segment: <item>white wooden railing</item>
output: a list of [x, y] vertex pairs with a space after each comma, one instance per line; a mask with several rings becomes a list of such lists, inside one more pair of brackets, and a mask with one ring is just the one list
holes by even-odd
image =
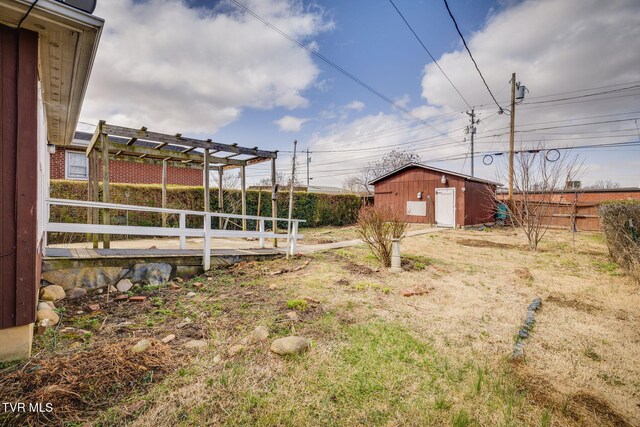
[[[290, 243], [286, 249], [290, 255], [296, 254], [297, 240], [304, 237], [298, 233], [300, 223], [306, 221], [297, 219], [291, 219], [291, 227], [287, 227], [287, 233], [278, 233], [271, 231], [266, 231], [265, 222], [274, 221], [290, 223], [288, 219], [256, 216], [173, 209], [76, 200], [49, 198], [45, 200], [46, 206], [46, 219], [51, 218], [50, 214], [51, 206], [65, 206], [85, 208], [106, 209], [125, 211], [137, 211], [170, 214], [177, 214], [179, 218], [178, 227], [135, 226], [76, 223], [64, 223], [45, 221], [45, 232], [106, 234], [123, 235], [135, 235], [173, 237], [178, 237], [180, 242], [180, 249], [186, 249], [186, 237], [199, 237], [204, 239], [203, 252], [203, 265], [206, 271], [210, 268], [211, 238], [245, 238], [249, 239], [258, 238], [260, 248], [265, 248], [265, 238], [278, 238], [287, 239]], [[211, 218], [229, 218], [253, 220], [258, 221], [258, 231], [228, 230], [211, 229]], [[204, 228], [187, 228], [185, 218], [189, 215], [204, 217]]]

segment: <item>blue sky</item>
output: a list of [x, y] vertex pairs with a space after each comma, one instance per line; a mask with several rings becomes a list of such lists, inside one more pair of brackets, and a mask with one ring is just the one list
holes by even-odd
[[[92, 124], [101, 118], [117, 124], [209, 138], [224, 142], [281, 150], [279, 170], [289, 170], [292, 140], [299, 140], [299, 149], [312, 151], [311, 175], [317, 184], [340, 186], [351, 172], [396, 146], [418, 152], [427, 163], [469, 174], [468, 141], [461, 129], [467, 122], [464, 104], [412, 35], [388, 0], [362, 1], [317, 1], [257, 0], [239, 1], [296, 39], [319, 52], [410, 111], [413, 117], [404, 114], [323, 62], [293, 44], [228, 2], [201, 2], [117, 0], [99, 3], [96, 14], [107, 20], [81, 120]], [[571, 0], [536, 2], [450, 1], [450, 6], [489, 85], [501, 104], [507, 106], [511, 71], [530, 89], [527, 101], [539, 102], [615, 89], [623, 91], [578, 99], [520, 106], [516, 113], [518, 129], [524, 131], [550, 126], [585, 125], [595, 121], [626, 120], [595, 125], [566, 127], [518, 134], [518, 145], [554, 147], [638, 140], [633, 118], [640, 117], [639, 91], [632, 82], [640, 83], [639, 6], [635, 1], [604, 2]], [[508, 116], [499, 115], [464, 49], [442, 1], [393, 0], [471, 106], [476, 107], [482, 122], [478, 127], [476, 152], [506, 150]], [[585, 182], [610, 179], [626, 186], [640, 186], [640, 151], [636, 148], [573, 150], [583, 156]], [[476, 157], [476, 175], [494, 179], [502, 160], [498, 157], [490, 167]], [[268, 175], [266, 166], [253, 166], [249, 171], [251, 182]], [[432, 128], [415, 121], [415, 116], [429, 122]]]

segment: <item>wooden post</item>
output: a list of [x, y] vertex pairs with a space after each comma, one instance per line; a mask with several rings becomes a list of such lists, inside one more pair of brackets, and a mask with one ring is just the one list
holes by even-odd
[[209, 176], [210, 169], [209, 158], [209, 149], [205, 149], [204, 152], [203, 176], [204, 192], [204, 212], [210, 212], [210, 194], [209, 181], [210, 183]]
[[293, 201], [293, 196], [295, 183], [296, 165], [296, 154], [297, 140], [294, 140], [291, 179], [289, 193], [289, 200], [287, 230], [287, 238], [286, 255], [286, 259], [289, 259], [290, 254], [292, 247], [290, 246], [291, 242], [291, 233]]
[[247, 230], [247, 221], [245, 216], [247, 215], [247, 204], [246, 199], [247, 195], [246, 190], [246, 166], [242, 165], [241, 168], [241, 195], [242, 199], [241, 201], [242, 205], [241, 210], [242, 208], [242, 230], [245, 231]]
[[[168, 160], [164, 158], [162, 165], [162, 208], [167, 208], [167, 166]], [[162, 227], [167, 227], [167, 213], [162, 213]]]
[[[99, 160], [97, 151], [95, 149], [91, 151], [90, 158], [90, 166], [91, 180], [90, 184], [92, 188], [92, 196], [91, 201], [99, 201]], [[100, 213], [99, 210], [95, 208], [91, 210], [92, 216], [91, 224], [99, 224], [100, 221], [99, 218]], [[92, 234], [93, 248], [97, 250], [99, 243], [100, 235], [96, 233]]]
[[[101, 142], [102, 167], [103, 183], [103, 194], [102, 201], [105, 203], [110, 203], [109, 172], [109, 160], [108, 137], [105, 133], [100, 134]], [[103, 225], [110, 225], [110, 209], [103, 209]], [[106, 249], [110, 248], [110, 234], [103, 234], [103, 248]]]
[[[218, 169], [219, 180], [218, 181], [218, 209], [220, 213], [223, 213], [224, 209], [223, 188], [223, 174], [224, 170], [223, 165], [220, 165]], [[219, 216], [219, 229], [223, 229], [223, 218]]]
[[[272, 225], [273, 233], [277, 235], [277, 220], [276, 222], [277, 214], [277, 204], [276, 181], [276, 160], [274, 157], [271, 161], [271, 170], [272, 192]], [[274, 247], [278, 248], [278, 242], [277, 238], [274, 238]]]
[[510, 121], [510, 125], [509, 166], [509, 185], [508, 194], [509, 200], [513, 200], [513, 191], [514, 169], [514, 142], [515, 120], [515, 100], [516, 78], [516, 74], [512, 72], [511, 89], [511, 100]]
[[[257, 209], [256, 216], [258, 216], [259, 218], [261, 211], [261, 198], [262, 188], [260, 185], [258, 188], [259, 193], [258, 196]], [[256, 223], [256, 228], [258, 231], [259, 227], [259, 223]], [[264, 221], [262, 221], [263, 225], [263, 229], [264, 227]]]

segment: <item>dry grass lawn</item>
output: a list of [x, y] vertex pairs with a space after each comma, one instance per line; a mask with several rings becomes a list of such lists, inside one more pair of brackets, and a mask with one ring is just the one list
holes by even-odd
[[[175, 344], [169, 344], [181, 368], [148, 386], [118, 397], [110, 408], [76, 420], [101, 425], [170, 426], [233, 425], [344, 425], [415, 426], [434, 425], [623, 426], [640, 425], [640, 334], [638, 330], [640, 311], [640, 287], [622, 276], [606, 255], [606, 248], [598, 234], [578, 234], [574, 244], [568, 232], [551, 232], [538, 253], [528, 252], [524, 238], [510, 229], [487, 231], [450, 230], [408, 238], [402, 244], [408, 270], [396, 275], [379, 269], [364, 246], [319, 253], [289, 261], [281, 260], [210, 272], [211, 280], [202, 277], [184, 286], [184, 291], [193, 289], [198, 295], [191, 299], [155, 293], [156, 311], [140, 311], [145, 318], [161, 309], [165, 317], [156, 316], [146, 329], [135, 329], [134, 336], [163, 337], [185, 314], [196, 320], [201, 335], [209, 338], [209, 347], [200, 351], [180, 351], [180, 329]], [[312, 339], [311, 351], [297, 357], [279, 357], [269, 351], [269, 342], [251, 345], [233, 356], [227, 351], [258, 325], [268, 326], [273, 337], [295, 334]], [[509, 357], [528, 304], [538, 295], [543, 300], [533, 332], [525, 341], [525, 359], [516, 363]], [[294, 307], [301, 321], [293, 322], [285, 315]], [[85, 346], [101, 345], [98, 330]], [[416, 290], [418, 295], [403, 297], [402, 290]]]

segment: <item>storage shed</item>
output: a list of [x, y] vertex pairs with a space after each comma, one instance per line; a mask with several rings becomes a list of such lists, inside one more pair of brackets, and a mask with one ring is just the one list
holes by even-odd
[[370, 182], [374, 187], [374, 205], [389, 208], [404, 215], [406, 222], [434, 224], [443, 227], [461, 227], [493, 222], [495, 201], [495, 193], [499, 183], [470, 176], [417, 163], [409, 163]]

